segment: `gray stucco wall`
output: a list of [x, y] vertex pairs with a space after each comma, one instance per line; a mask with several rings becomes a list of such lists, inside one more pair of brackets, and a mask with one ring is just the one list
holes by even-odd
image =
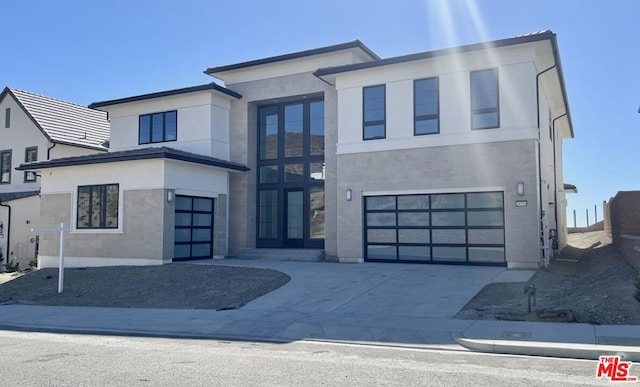
[[[128, 190], [123, 193], [123, 215], [124, 232], [120, 233], [83, 231], [79, 232], [71, 232], [66, 236], [65, 255], [71, 257], [90, 257], [113, 258], [146, 259], [157, 259], [159, 263], [172, 258], [173, 252], [173, 211], [166, 202], [166, 189], [152, 189], [150, 190]], [[63, 221], [67, 226], [76, 223], [71, 218], [71, 194], [42, 194], [41, 199], [41, 225], [58, 225]], [[40, 254], [46, 256], [56, 256], [59, 252], [59, 236], [55, 233], [42, 233], [41, 237]], [[164, 239], [165, 232], [168, 238]]]
[[230, 89], [243, 95], [243, 99], [232, 101], [230, 123], [230, 136], [231, 160], [245, 164], [252, 169], [246, 173], [230, 173], [230, 184], [229, 203], [230, 207], [229, 232], [229, 254], [236, 255], [246, 248], [256, 246], [256, 199], [257, 177], [257, 106], [262, 103], [272, 103], [276, 99], [280, 100], [290, 97], [297, 97], [309, 94], [323, 93], [325, 102], [325, 222], [326, 226], [325, 253], [328, 257], [337, 256], [336, 231], [336, 189], [337, 185], [336, 174], [337, 163], [336, 154], [337, 132], [337, 95], [334, 88], [321, 81], [310, 73], [305, 73], [250, 82], [225, 85]]
[[227, 209], [227, 195], [219, 194], [217, 198], [214, 201], [214, 227], [213, 250], [214, 256], [223, 256], [227, 255], [227, 216], [228, 218]]
[[[362, 191], [388, 191], [417, 190], [445, 192], [452, 190], [481, 190], [485, 187], [504, 187], [505, 209], [505, 238], [507, 263], [511, 267], [537, 267], [540, 259], [539, 231], [536, 176], [537, 172], [534, 140], [515, 141], [391, 151], [338, 155], [338, 172], [337, 231], [338, 257], [343, 261], [357, 261], [363, 259], [363, 216]], [[518, 181], [525, 182], [525, 196], [518, 196], [516, 190]], [[350, 188], [353, 193], [353, 200], [348, 202], [343, 194]], [[515, 207], [515, 200], [527, 200], [527, 207]]]

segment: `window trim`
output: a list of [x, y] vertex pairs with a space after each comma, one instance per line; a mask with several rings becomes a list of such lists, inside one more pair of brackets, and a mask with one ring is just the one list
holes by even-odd
[[[431, 135], [440, 134], [440, 106], [439, 83], [439, 77], [434, 77], [424, 78], [413, 80], [413, 107], [414, 129], [414, 136]], [[416, 84], [421, 81], [426, 81], [428, 80], [435, 80], [435, 87], [437, 98], [436, 97], [437, 105], [437, 112], [434, 114], [422, 115], [418, 116], [416, 113], [417, 97], [416, 88]], [[429, 120], [432, 119], [437, 119], [437, 131], [433, 133], [417, 133], [417, 122], [421, 120]]]
[[[10, 184], [11, 182], [12, 157], [12, 152], [11, 148], [6, 150], [1, 150], [0, 153], [0, 184]], [[2, 177], [4, 166], [2, 162], [4, 153], [9, 155], [8, 174], [8, 180], [6, 181], [2, 181]]]
[[[472, 71], [470, 73], [470, 109], [471, 113], [470, 115], [471, 119], [470, 122], [471, 130], [479, 130], [500, 128], [500, 101], [499, 84], [500, 86], [499, 77], [499, 70], [497, 67], [487, 69]], [[496, 88], [496, 107], [476, 109], [474, 106], [474, 85], [473, 78], [474, 74], [477, 74], [487, 72], [491, 72], [495, 72]], [[488, 113], [496, 113], [497, 123], [496, 121], [496, 126], [482, 126], [474, 127], [474, 118], [476, 114], [485, 114]]]
[[[139, 115], [138, 120], [138, 145], [154, 144], [155, 143], [170, 142], [177, 141], [178, 135], [178, 110], [171, 110], [169, 111], [157, 112], [146, 114]], [[176, 116], [176, 134], [175, 139], [167, 140], [167, 132], [166, 118], [167, 114], [175, 112]], [[153, 116], [162, 114], [162, 140], [158, 141], [153, 141]], [[150, 117], [150, 125], [149, 130], [148, 141], [142, 142], [141, 139], [141, 121], [143, 117]]]
[[[362, 96], [362, 135], [363, 141], [382, 139], [386, 138], [386, 84], [381, 84], [379, 85], [375, 85], [363, 87]], [[369, 90], [381, 87], [383, 91], [383, 119], [374, 121], [366, 121], [365, 118], [366, 104], [365, 106], [366, 100], [365, 96], [367, 90]], [[383, 125], [383, 132], [382, 136], [366, 137], [366, 131], [367, 127], [374, 126], [378, 125]]]
[[11, 108], [9, 107], [8, 106], [5, 110], [5, 128], [10, 128], [11, 118]]
[[[38, 149], [37, 145], [32, 147], [26, 147], [25, 150], [25, 163], [36, 161], [38, 160]], [[29, 183], [36, 182], [37, 180], [37, 176], [36, 172], [30, 171], [24, 171], [24, 181], [25, 183]], [[35, 151], [35, 158], [30, 160], [28, 156], [30, 151]], [[34, 176], [31, 178], [27, 177], [30, 175]]]
[[[77, 187], [76, 194], [76, 203], [75, 207], [76, 211], [76, 230], [115, 230], [119, 229], [120, 215], [120, 206], [121, 200], [120, 196], [121, 192], [118, 183], [110, 183], [108, 184], [82, 185]], [[98, 226], [90, 225], [86, 227], [79, 225], [80, 215], [80, 189], [86, 187], [91, 187], [93, 191], [97, 187], [100, 191], [100, 195], [105, 198], [103, 207], [102, 205], [99, 210], [102, 216], [102, 220]], [[105, 222], [106, 220], [107, 205], [106, 198], [106, 192], [109, 186], [115, 186], [117, 189], [116, 218], [115, 226], [106, 226]], [[87, 215], [90, 221], [92, 213], [91, 196], [92, 190], [90, 192], [90, 198]]]

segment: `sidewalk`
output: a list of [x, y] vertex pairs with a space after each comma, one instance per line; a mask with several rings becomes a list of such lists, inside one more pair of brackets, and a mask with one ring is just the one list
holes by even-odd
[[[277, 290], [251, 302], [238, 310], [217, 311], [207, 310], [73, 307], [53, 307], [29, 305], [0, 305], [0, 329], [13, 330], [100, 334], [285, 342], [301, 340], [315, 340], [457, 350], [476, 350], [486, 352], [594, 359], [602, 355], [623, 355], [625, 360], [640, 361], [640, 329], [635, 326], [600, 326], [580, 324], [459, 320], [450, 318], [487, 283], [501, 281], [521, 281], [523, 276], [531, 276], [532, 272], [510, 271], [499, 268], [423, 265], [346, 265], [300, 262], [226, 260], [215, 264], [227, 264], [268, 267], [283, 271], [293, 277], [290, 283]], [[415, 286], [418, 277], [422, 281], [421, 286]]]

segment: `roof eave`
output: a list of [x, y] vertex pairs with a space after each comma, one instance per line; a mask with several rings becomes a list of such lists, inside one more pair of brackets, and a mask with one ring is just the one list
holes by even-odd
[[446, 55], [456, 54], [487, 49], [496, 48], [550, 39], [555, 34], [549, 31], [538, 34], [527, 35], [497, 40], [435, 50], [389, 58], [375, 61], [319, 69], [313, 73], [318, 77], [365, 69], [425, 59]]
[[177, 95], [203, 91], [214, 90], [240, 100], [242, 95], [234, 91], [211, 82], [208, 84], [164, 91], [139, 95], [117, 99], [91, 103], [88, 107], [92, 109], [101, 110], [97, 108], [133, 102], [143, 101], [145, 100]]
[[111, 153], [69, 157], [40, 162], [24, 163], [14, 169], [22, 171], [31, 170], [40, 170], [52, 168], [108, 163], [140, 160], [161, 159], [167, 159], [187, 162], [221, 168], [233, 171], [245, 172], [250, 170], [247, 166], [240, 164], [217, 159], [163, 147], [154, 149], [143, 149], [139, 152], [116, 154]]
[[373, 60], [380, 60], [381, 58], [359, 40], [353, 40], [355, 41], [335, 45], [297, 52], [254, 60], [228, 65], [219, 66], [208, 68], [204, 71], [205, 74], [213, 76], [216, 74], [262, 65], [280, 62], [288, 60], [298, 59], [333, 52], [357, 48], [360, 49]]

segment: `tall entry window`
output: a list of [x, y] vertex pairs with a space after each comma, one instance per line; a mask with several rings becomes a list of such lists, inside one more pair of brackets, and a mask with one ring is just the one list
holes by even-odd
[[278, 247], [323, 248], [325, 232], [324, 211], [324, 179], [325, 175], [324, 152], [325, 129], [324, 124], [324, 101], [320, 98], [306, 98], [301, 100], [297, 100], [258, 107], [258, 146], [257, 247]]

